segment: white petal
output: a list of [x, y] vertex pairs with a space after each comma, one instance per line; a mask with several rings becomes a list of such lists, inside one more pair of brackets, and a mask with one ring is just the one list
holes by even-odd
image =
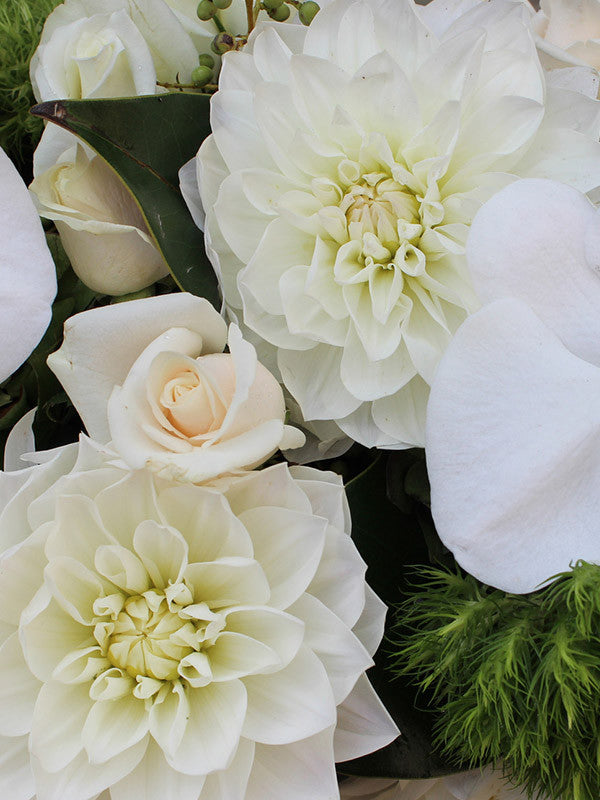
[[248, 709], [242, 732], [244, 737], [267, 744], [283, 744], [305, 738], [325, 729], [335, 721], [335, 702], [326, 671], [317, 657], [304, 645], [290, 664], [278, 672], [262, 676], [251, 676], [242, 680], [248, 692]]
[[308, 497], [311, 503], [313, 514], [326, 518], [331, 525], [342, 531], [349, 531], [351, 523], [349, 507], [342, 479], [337, 473], [303, 466], [290, 467], [290, 473]]
[[154, 586], [161, 589], [180, 580], [187, 563], [188, 546], [182, 535], [176, 529], [157, 524], [151, 520], [143, 520], [136, 528], [133, 539], [133, 545], [134, 549], [146, 568]]
[[0, 383], [10, 376], [30, 354], [40, 340], [50, 321], [51, 313], [50, 307], [56, 292], [56, 275], [54, 265], [37, 212], [22, 180], [7, 155], [2, 151], [0, 155], [0, 214], [3, 245], [2, 262], [0, 268], [0, 333], [3, 344], [0, 354]]
[[343, 761], [353, 759], [382, 748], [396, 739], [399, 733], [398, 729], [373, 689], [367, 677], [363, 674], [358, 680], [352, 692], [338, 708], [338, 719], [334, 737], [335, 761]]
[[111, 800], [131, 800], [135, 798], [146, 800], [198, 800], [201, 791], [205, 780], [204, 775], [194, 776], [186, 775], [173, 769], [168, 765], [160, 748], [154, 741], [150, 741], [145, 755], [136, 768], [120, 781], [112, 786], [110, 790]]
[[88, 755], [91, 764], [103, 764], [134, 745], [141, 741], [148, 731], [149, 722], [144, 700], [137, 699], [132, 695], [125, 695], [114, 700], [97, 701], [92, 705], [82, 730], [82, 742]]
[[247, 705], [246, 692], [242, 681], [233, 680], [225, 683], [215, 683], [201, 689], [195, 689], [189, 692], [189, 719], [180, 745], [172, 755], [167, 755], [167, 759], [173, 768], [188, 775], [203, 775], [213, 771], [226, 768], [237, 749]]
[[60, 773], [83, 749], [82, 736], [82, 729], [93, 703], [89, 696], [89, 687], [82, 685], [66, 686], [57, 682], [52, 681], [45, 684], [40, 691], [35, 707], [30, 742], [31, 752], [39, 760], [43, 770]]
[[82, 752], [59, 772], [51, 772], [44, 770], [37, 758], [32, 757], [37, 793], [36, 800], [79, 800], [91, 798], [117, 782], [134, 769], [144, 755], [148, 740], [144, 739], [136, 745], [102, 765], [90, 765], [86, 754]]
[[301, 620], [287, 613], [268, 607], [234, 607], [224, 612], [227, 620], [226, 631], [240, 633], [266, 645], [278, 654], [280, 666], [286, 666], [296, 655], [304, 637], [304, 626]]
[[31, 800], [35, 792], [34, 780], [30, 762], [30, 756], [28, 748], [28, 737], [0, 739], [0, 796], [16, 800]]
[[255, 743], [242, 738], [233, 759], [226, 769], [208, 775], [201, 796], [196, 800], [239, 800], [239, 798], [246, 798], [246, 788], [254, 761]]
[[24, 659], [21, 645], [16, 631], [4, 643], [0, 649], [0, 735], [12, 737], [23, 735], [30, 732], [34, 706], [41, 684], [30, 671]]
[[272, 506], [255, 508], [242, 513], [240, 519], [249, 531], [254, 547], [254, 556], [264, 569], [271, 591], [269, 604], [276, 608], [285, 609], [298, 598], [312, 580], [320, 563], [324, 545], [327, 521], [322, 518]]
[[65, 339], [60, 349], [49, 357], [48, 363], [59, 379], [82, 417], [90, 436], [102, 442], [108, 441], [110, 437], [106, 416], [107, 402], [114, 386], [122, 384], [131, 367], [144, 348], [155, 338], [173, 326], [186, 327], [201, 334], [208, 352], [221, 352], [226, 342], [226, 324], [207, 300], [182, 293], [138, 300], [101, 307], [71, 317], [65, 325]]
[[353, 632], [332, 612], [313, 596], [305, 594], [290, 608], [290, 612], [305, 622], [306, 630], [304, 642], [319, 658], [324, 665], [334, 693], [336, 704], [341, 703], [350, 692], [361, 674], [374, 664], [371, 657]]
[[335, 771], [332, 743], [332, 727], [311, 737], [282, 746], [256, 745], [254, 763], [244, 800], [280, 800], [283, 796], [288, 800], [337, 800], [339, 793]]
[[528, 180], [517, 182], [505, 188], [484, 205], [475, 218], [471, 227], [467, 253], [475, 287], [483, 303], [504, 297], [514, 297], [527, 303], [543, 322], [551, 328], [574, 354], [600, 366], [600, 322], [597, 312], [600, 301], [600, 241], [587, 254], [584, 248], [586, 230], [596, 230], [600, 224], [597, 211], [584, 195], [565, 185], [543, 180]]
[[3, 470], [8, 471], [24, 470], [27, 465], [21, 458], [22, 455], [35, 451], [35, 443], [32, 426], [37, 408], [34, 408], [23, 416], [13, 427], [7, 439], [4, 452], [4, 463]]
[[353, 627], [363, 612], [365, 601], [365, 578], [366, 566], [349, 535], [329, 526], [327, 530], [324, 550], [320, 565], [307, 591], [319, 599], [325, 606], [331, 610], [349, 627]]
[[360, 617], [352, 629], [354, 634], [361, 642], [371, 656], [374, 655], [382, 641], [384, 633], [385, 621], [388, 608], [384, 602], [376, 595], [369, 585], [365, 586], [365, 607]]
[[248, 477], [241, 478], [233, 484], [226, 494], [228, 500], [234, 513], [238, 516], [246, 510], [263, 506], [276, 505], [308, 514], [313, 510], [306, 495], [294, 480], [286, 464], [277, 464], [267, 469], [251, 473]]
[[600, 412], [597, 401], [600, 384], [600, 370], [572, 355], [524, 304], [513, 300], [502, 300], [483, 308], [463, 325], [441, 363], [430, 400], [426, 451], [432, 490], [432, 509], [438, 533], [463, 567], [483, 581], [511, 592], [528, 592], [580, 558], [600, 564], [597, 523], [600, 512]]

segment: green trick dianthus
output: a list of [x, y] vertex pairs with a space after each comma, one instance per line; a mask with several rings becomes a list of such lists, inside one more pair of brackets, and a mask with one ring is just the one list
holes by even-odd
[[557, 800], [597, 800], [600, 795], [600, 566], [578, 562], [571, 571], [560, 574], [551, 584], [531, 595], [511, 595], [481, 584], [472, 576], [431, 568], [420, 570], [418, 587], [401, 607], [393, 636], [396, 675], [410, 678], [423, 692], [431, 709], [437, 713], [436, 744], [447, 756], [473, 765], [502, 762], [508, 776], [516, 783], [523, 784], [530, 797], [546, 797]]

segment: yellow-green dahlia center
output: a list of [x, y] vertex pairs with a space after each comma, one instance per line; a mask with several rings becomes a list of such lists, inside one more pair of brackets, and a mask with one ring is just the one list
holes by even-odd
[[[193, 661], [193, 673], [205, 672], [206, 682], [210, 682], [211, 673], [207, 658], [203, 651], [211, 647], [224, 625], [218, 613], [214, 613], [203, 603], [183, 605], [166, 596], [165, 592], [154, 589], [139, 595], [127, 597], [116, 595], [104, 599], [109, 618], [97, 624], [94, 632], [96, 640], [110, 663], [135, 678], [150, 678], [160, 681], [171, 681], [186, 677], [185, 670]], [[181, 584], [180, 588], [184, 594], [188, 588]], [[200, 661], [205, 662], [205, 670], [200, 669]]]

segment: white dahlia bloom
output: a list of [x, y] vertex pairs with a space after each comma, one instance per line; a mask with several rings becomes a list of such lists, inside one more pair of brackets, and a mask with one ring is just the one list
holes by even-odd
[[600, 183], [599, 113], [595, 101], [577, 92], [547, 86], [530, 31], [530, 13], [521, 2], [480, 3], [460, 16], [439, 36], [422, 21], [410, 0], [337, 0], [318, 14], [311, 27], [262, 25], [253, 36], [248, 49], [225, 56], [219, 91], [212, 100], [212, 135], [202, 144], [196, 162], [201, 203], [206, 213], [206, 242], [231, 315], [253, 331], [264, 364], [276, 359], [283, 382], [299, 404], [305, 420], [334, 419], [345, 433], [367, 446], [400, 447], [423, 444], [427, 395], [438, 361], [457, 327], [478, 305], [463, 253], [471, 219], [483, 201], [519, 175], [555, 177], [588, 192]]
[[291, 800], [330, 800], [339, 796], [333, 761], [349, 759], [389, 743], [398, 732], [364, 675], [382, 635], [385, 607], [364, 583], [365, 566], [349, 537], [349, 516], [343, 487], [337, 476], [307, 468], [288, 469], [284, 463], [240, 479], [225, 492], [161, 480], [149, 471], [125, 471], [111, 462], [111, 454], [83, 437], [81, 442], [38, 457], [40, 464], [14, 472], [0, 473], [0, 616], [2, 620], [0, 656], [0, 736], [2, 740], [0, 792], [13, 800], [91, 800], [104, 792], [102, 800], [269, 800], [285, 796]]
[[500, 771], [488, 767], [482, 770], [475, 770], [437, 778], [417, 780], [403, 780], [399, 781], [384, 779], [353, 778], [343, 782], [341, 786], [341, 800], [526, 800], [527, 796], [525, 791], [508, 783]]

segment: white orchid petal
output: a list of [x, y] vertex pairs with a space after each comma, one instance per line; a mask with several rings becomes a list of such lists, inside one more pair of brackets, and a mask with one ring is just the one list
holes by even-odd
[[597, 540], [597, 520], [600, 509], [600, 413], [596, 399], [600, 390], [600, 369], [572, 355], [524, 304], [512, 299], [490, 304], [468, 320], [457, 334], [438, 371], [430, 400], [426, 452], [432, 491], [432, 510], [438, 533], [462, 566], [484, 582], [515, 593], [530, 592], [580, 558], [600, 563], [600, 551]]
[[[544, 180], [529, 180], [517, 182], [503, 189], [483, 206], [472, 224], [467, 254], [476, 290], [484, 304], [507, 296], [523, 300], [558, 336], [569, 350], [587, 361], [600, 366], [600, 323], [597, 312], [600, 301], [600, 238], [591, 239], [600, 226], [600, 218], [595, 208], [585, 197], [571, 187]], [[586, 250], [586, 233], [590, 233]]]

